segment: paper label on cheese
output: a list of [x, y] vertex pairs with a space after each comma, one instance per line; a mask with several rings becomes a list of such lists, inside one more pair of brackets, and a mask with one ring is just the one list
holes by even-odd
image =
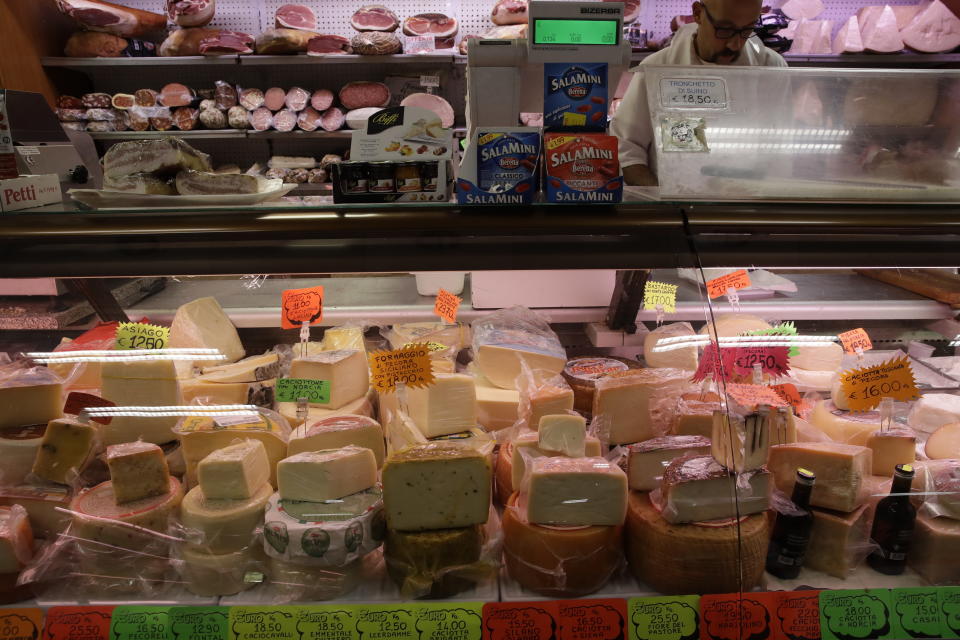
[[191, 416], [185, 418], [176, 428], [181, 434], [197, 432], [205, 432], [221, 430], [225, 428], [236, 431], [279, 432], [279, 426], [272, 422], [265, 419], [261, 416], [259, 420], [251, 420], [238, 425], [227, 427], [219, 426], [212, 417], [202, 416]]
[[778, 636], [783, 638], [808, 639], [821, 638], [819, 608], [819, 590], [806, 590], [804, 591], [791, 591], [779, 592], [779, 601], [775, 612], [780, 632]]
[[647, 281], [644, 288], [643, 309], [649, 311], [656, 311], [658, 305], [662, 306], [664, 313], [672, 313], [676, 312], [676, 300], [678, 285], [671, 284], [654, 281]]
[[42, 628], [42, 611], [37, 608], [15, 608], [7, 609], [0, 609], [0, 640], [39, 639]]
[[789, 405], [785, 400], [769, 387], [758, 385], [748, 384], [726, 383], [725, 390], [728, 395], [741, 405], [748, 408], [755, 407], [761, 404], [776, 407], [788, 407]]
[[494, 602], [483, 604], [483, 640], [513, 640], [520, 637], [526, 640], [556, 640], [555, 630], [559, 625], [559, 601], [548, 600], [533, 602]]
[[629, 602], [629, 621], [632, 632], [630, 637], [639, 640], [686, 640], [698, 638], [699, 620], [699, 607], [700, 595], [645, 598], [632, 598]]
[[297, 402], [299, 398], [307, 398], [309, 403], [326, 404], [330, 402], [331, 382], [326, 380], [318, 380], [291, 378], [279, 378], [275, 390], [275, 397], [278, 402]]
[[261, 422], [259, 414], [252, 413], [249, 415], [225, 416], [214, 416], [215, 426], [223, 428], [228, 428], [243, 425], [257, 425]]
[[752, 373], [754, 365], [759, 364], [763, 373], [775, 377], [781, 377], [789, 373], [788, 346], [763, 346], [761, 347], [738, 347], [735, 352], [734, 359], [734, 370], [737, 374], [748, 375]]
[[740, 290], [751, 286], [751, 281], [749, 275], [746, 270], [741, 269], [732, 273], [724, 275], [706, 282], [707, 293], [710, 299], [717, 298], [727, 294], [729, 289]]
[[232, 640], [300, 640], [301, 636], [297, 628], [297, 619], [298, 607], [290, 606], [243, 606], [230, 608], [229, 617], [229, 626]]
[[169, 631], [169, 607], [137, 606], [123, 606], [115, 607], [111, 617], [111, 640], [167, 640]]
[[173, 640], [226, 640], [228, 636], [228, 615], [229, 609], [225, 607], [172, 607], [169, 613], [171, 633], [169, 637]]
[[873, 366], [855, 369], [841, 374], [842, 393], [846, 396], [851, 411], [860, 412], [869, 411], [879, 405], [882, 398], [889, 397], [902, 402], [916, 399], [919, 395], [911, 365], [908, 358], [904, 355]]
[[751, 638], [755, 640], [772, 640], [777, 637], [774, 627], [775, 613], [778, 595], [775, 591], [739, 594], [707, 594], [700, 598], [700, 610], [702, 618], [701, 637], [705, 640], [739, 640], [743, 638]]
[[924, 588], [900, 588], [891, 590], [891, 605], [892, 637], [903, 638], [944, 638], [940, 631], [943, 627], [943, 617], [938, 605], [938, 590], [934, 586]]
[[169, 344], [170, 334], [170, 328], [147, 324], [126, 322], [120, 324], [117, 329], [114, 349], [119, 350], [146, 349], [163, 349]]
[[567, 363], [564, 369], [564, 374], [579, 380], [590, 381], [595, 381], [613, 374], [624, 372], [630, 369], [626, 363], [607, 358], [578, 358]]
[[425, 344], [414, 344], [397, 350], [389, 351], [377, 351], [369, 355], [369, 360], [371, 375], [371, 383], [379, 393], [390, 393], [395, 391], [397, 383], [402, 383], [409, 387], [414, 388], [427, 387], [435, 381], [430, 357], [431, 349]]
[[47, 611], [43, 636], [45, 640], [73, 640], [78, 637], [87, 640], [110, 640], [110, 632], [111, 614], [115, 607], [111, 606], [64, 606], [51, 608]]
[[822, 640], [849, 640], [853, 638], [872, 638], [877, 639], [890, 637], [890, 616], [891, 612], [889, 591], [885, 589], [864, 590], [825, 590], [820, 592], [820, 604], [821, 636]]
[[845, 352], [849, 354], [858, 354], [858, 348], [861, 352], [869, 350], [873, 348], [872, 343], [866, 331], [862, 328], [858, 328], [853, 330], [842, 333], [838, 335]]
[[281, 325], [283, 329], [289, 329], [300, 328], [305, 321], [312, 326], [322, 321], [324, 289], [322, 285], [308, 288], [286, 290], [282, 292], [281, 313]]
[[438, 316], [447, 323], [451, 324], [455, 324], [459, 307], [463, 299], [441, 288], [435, 300], [434, 314]]
[[607, 640], [611, 638], [627, 638], [627, 612], [626, 601], [622, 599], [597, 599], [595, 600], [564, 600], [559, 602], [559, 615], [560, 627], [558, 636], [559, 640]]

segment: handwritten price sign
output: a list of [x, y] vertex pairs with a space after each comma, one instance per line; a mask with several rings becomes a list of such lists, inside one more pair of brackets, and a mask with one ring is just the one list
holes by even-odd
[[322, 320], [324, 290], [323, 286], [286, 290], [282, 293], [281, 316], [281, 326], [285, 329], [300, 328], [305, 321], [314, 326]]
[[706, 346], [698, 364], [698, 367], [692, 379], [693, 383], [700, 383], [710, 375], [714, 381], [729, 380], [734, 376], [735, 359], [738, 349], [732, 348], [718, 348], [715, 343], [711, 343]]
[[744, 407], [750, 408], [762, 405], [768, 405], [776, 407], [789, 407], [788, 403], [782, 397], [769, 387], [750, 384], [746, 384], [728, 383], [725, 387], [727, 394], [738, 403]]
[[724, 275], [706, 282], [706, 286], [709, 298], [714, 299], [727, 294], [729, 289], [740, 290], [751, 286], [751, 281], [749, 275], [746, 270], [741, 269], [732, 273]]
[[754, 365], [759, 364], [763, 373], [776, 377], [783, 377], [789, 370], [788, 355], [789, 347], [765, 347], [737, 347], [734, 359], [734, 371], [740, 375], [748, 375], [752, 373]]
[[872, 343], [866, 331], [862, 328], [858, 328], [853, 330], [842, 333], [837, 336], [840, 338], [844, 351], [849, 354], [858, 354], [858, 348], [861, 352], [869, 350], [873, 348]]
[[434, 314], [438, 316], [447, 323], [451, 324], [455, 324], [459, 307], [463, 299], [441, 288], [435, 300]]
[[383, 393], [395, 392], [397, 383], [402, 383], [409, 387], [415, 388], [428, 386], [434, 382], [434, 377], [430, 355], [431, 349], [425, 344], [413, 344], [394, 351], [379, 351], [369, 354], [369, 360], [371, 375], [371, 382], [378, 392]]
[[120, 350], [149, 349], [164, 349], [169, 343], [170, 328], [141, 323], [121, 323], [117, 329], [115, 340], [115, 349]]
[[847, 397], [851, 411], [860, 412], [870, 411], [879, 405], [882, 398], [889, 397], [899, 401], [911, 401], [919, 396], [912, 368], [906, 356], [900, 356], [875, 366], [860, 368], [841, 374], [842, 391]]
[[677, 285], [653, 281], [647, 281], [645, 285], [643, 303], [644, 310], [651, 311], [655, 311], [658, 305], [663, 307], [663, 311], [667, 313], [672, 313], [676, 312], [676, 299], [678, 287]]

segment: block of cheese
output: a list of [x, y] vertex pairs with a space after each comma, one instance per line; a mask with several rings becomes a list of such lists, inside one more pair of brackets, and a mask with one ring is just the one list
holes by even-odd
[[50, 421], [43, 436], [41, 445], [36, 455], [32, 470], [35, 475], [44, 480], [61, 484], [70, 484], [84, 468], [93, 455], [97, 431], [94, 426], [67, 417]]
[[521, 413], [525, 413], [524, 407], [529, 406], [529, 416], [527, 423], [531, 429], [536, 429], [542, 417], [547, 415], [564, 413], [573, 409], [574, 403], [574, 396], [572, 388], [559, 376], [551, 375], [545, 379], [540, 374], [535, 374], [533, 382], [529, 381], [521, 387]]
[[577, 526], [606, 525], [621, 526], [625, 518], [628, 488], [626, 475], [619, 466], [601, 458], [540, 457], [530, 461], [528, 483], [524, 488], [526, 495], [527, 520], [533, 524]]
[[763, 469], [747, 472], [736, 477], [710, 456], [688, 455], [671, 461], [664, 472], [660, 486], [663, 505], [662, 515], [666, 521], [675, 524], [723, 519], [759, 513], [767, 509], [769, 495], [772, 483], [769, 473]]
[[178, 308], [171, 325], [170, 334], [170, 346], [174, 348], [209, 348], [216, 349], [226, 357], [225, 363], [235, 362], [244, 357], [245, 353], [236, 328], [215, 298], [206, 297], [194, 300]]
[[687, 393], [680, 396], [676, 408], [671, 428], [671, 432], [676, 435], [691, 436], [702, 436], [709, 439], [712, 434], [713, 424], [713, 415], [715, 411], [721, 410], [720, 397], [714, 393], [701, 394], [697, 393]]
[[574, 409], [587, 417], [591, 414], [597, 380], [629, 370], [642, 368], [641, 364], [635, 360], [617, 357], [584, 357], [569, 360], [562, 373], [563, 377], [573, 390], [574, 394]]
[[495, 385], [502, 388], [513, 389], [518, 388], [518, 379], [522, 373], [522, 361], [532, 371], [542, 370], [559, 374], [563, 369], [567, 360], [565, 351], [556, 336], [546, 324], [536, 327], [537, 332], [484, 325], [482, 320], [474, 324], [474, 350], [476, 364], [481, 373]]
[[807, 391], [830, 392], [837, 375], [836, 371], [818, 371], [793, 368], [791, 362], [791, 368], [786, 377], [785, 381], [794, 384], [801, 393]]
[[455, 352], [470, 344], [470, 330], [466, 325], [460, 324], [452, 325], [440, 322], [418, 322], [393, 325], [386, 335], [392, 349], [399, 349], [408, 344], [419, 343], [437, 343]]
[[364, 352], [366, 351], [363, 328], [359, 326], [343, 326], [341, 327], [331, 327], [326, 329], [323, 334], [322, 347], [323, 351], [354, 350]]
[[[78, 494], [71, 502], [70, 509], [74, 514], [70, 533], [78, 538], [134, 551], [141, 549], [143, 544], [154, 539], [148, 532], [152, 531], [166, 533], [171, 517], [175, 516], [183, 498], [183, 488], [176, 478], [170, 477], [168, 493], [134, 502], [118, 504], [114, 494], [113, 482], [107, 481]], [[132, 525], [146, 532], [123, 525]]]
[[729, 469], [738, 472], [751, 471], [759, 468], [766, 464], [770, 441], [770, 411], [768, 407], [762, 407], [759, 412], [748, 414], [743, 417], [718, 411], [714, 413], [713, 426], [711, 438], [711, 453], [720, 464]]
[[385, 463], [383, 469], [384, 502], [388, 525], [393, 529], [403, 531], [420, 531], [448, 528], [464, 527], [486, 523], [490, 506], [491, 470], [489, 458], [474, 449], [445, 442], [433, 442], [414, 446], [392, 454]]
[[875, 412], [860, 414], [849, 413], [835, 410], [823, 401], [818, 401], [809, 418], [809, 422], [836, 442], [860, 446], [865, 446], [870, 435], [879, 429], [879, 413]]
[[34, 539], [27, 512], [22, 506], [18, 505], [0, 507], [0, 574], [9, 574], [18, 573], [33, 558]]
[[350, 445], [367, 448], [373, 452], [378, 468], [382, 466], [385, 455], [384, 433], [380, 424], [368, 416], [352, 415], [340, 415], [309, 422], [293, 431], [288, 442], [287, 455], [292, 456], [305, 451], [315, 451], [340, 448]]
[[191, 546], [201, 549], [207, 553], [220, 554], [235, 552], [250, 546], [255, 539], [255, 530], [263, 521], [264, 512], [268, 501], [273, 492], [272, 486], [265, 483], [247, 499], [229, 500], [208, 499], [205, 495], [201, 486], [195, 487], [186, 494], [180, 507], [180, 516], [183, 527], [188, 530], [186, 537]]
[[479, 581], [495, 576], [495, 569], [491, 564], [480, 562], [484, 539], [482, 527], [475, 525], [466, 527], [418, 532], [398, 531], [388, 527], [384, 545], [384, 558], [388, 575], [399, 589], [401, 596], [407, 599], [418, 598], [447, 598], [476, 587]]
[[336, 500], [372, 487], [377, 481], [377, 464], [373, 453], [370, 449], [353, 445], [349, 445], [341, 448], [316, 451], [305, 451], [286, 458], [279, 462], [277, 468], [278, 491], [283, 500], [318, 502]]
[[176, 431], [181, 442], [184, 460], [186, 465], [186, 479], [191, 485], [196, 483], [197, 466], [202, 460], [215, 451], [231, 445], [234, 440], [250, 438], [261, 441], [265, 447], [270, 464], [271, 472], [270, 483], [275, 486], [276, 482], [275, 465], [286, 456], [287, 442], [289, 431], [288, 426], [261, 412], [259, 416], [244, 424], [233, 424], [222, 428], [212, 416], [192, 416], [183, 418], [177, 426]]
[[489, 431], [495, 431], [511, 427], [518, 419], [520, 396], [518, 391], [513, 389], [503, 389], [495, 387], [482, 385], [478, 379], [476, 383], [477, 413], [477, 423]]
[[942, 517], [932, 517], [921, 512], [917, 516], [909, 553], [907, 557], [908, 565], [932, 585], [960, 584], [960, 521]]
[[709, 334], [711, 338], [722, 337], [734, 337], [750, 332], [771, 329], [771, 325], [756, 315], [744, 313], [732, 313], [715, 316], [713, 323], [708, 323], [699, 329], [699, 334]]
[[769, 535], [767, 518], [761, 514], [750, 516], [725, 526], [702, 526], [698, 524], [669, 524], [650, 501], [650, 494], [642, 492], [630, 492], [625, 542], [626, 552], [631, 571], [639, 582], [664, 595], [723, 593], [752, 590], [762, 582]]
[[138, 501], [157, 496], [162, 496], [168, 491], [170, 475], [166, 459], [160, 447], [152, 443], [140, 442], [132, 442], [108, 446], [106, 452], [106, 460], [110, 473], [114, 495], [118, 505]]
[[[526, 471], [524, 457], [524, 450], [529, 457], [552, 457], [564, 454], [557, 452], [542, 450], [539, 445], [539, 434], [535, 432], [524, 432], [519, 435], [511, 442], [501, 445], [501, 450], [510, 453], [506, 456], [508, 464], [504, 464], [504, 472], [502, 476], [498, 467], [498, 483], [505, 484], [505, 489], [509, 489], [506, 493], [506, 497], [520, 489]], [[584, 455], [588, 457], [600, 457], [602, 450], [601, 441], [595, 436], [589, 435], [585, 437], [584, 448]], [[497, 462], [503, 461], [503, 456]], [[510, 479], [507, 486], [506, 479]]]
[[849, 53], [862, 53], [864, 49], [859, 21], [856, 15], [851, 15], [838, 32], [833, 42], [833, 51], [836, 54]]
[[892, 477], [897, 464], [912, 464], [916, 459], [916, 434], [911, 430], [902, 428], [875, 432], [868, 438], [866, 446], [872, 451], [872, 475]]
[[841, 345], [834, 342], [826, 342], [813, 346], [807, 346], [797, 347], [797, 355], [791, 356], [789, 362], [791, 369], [797, 368], [814, 371], [837, 371], [841, 365], [844, 353]]
[[805, 566], [839, 578], [846, 578], [865, 558], [872, 549], [869, 538], [872, 513], [869, 505], [863, 505], [848, 513], [815, 509], [811, 509], [814, 520], [804, 562]]
[[257, 440], [247, 439], [215, 451], [199, 462], [197, 469], [198, 482], [206, 498], [216, 500], [237, 500], [248, 499], [257, 493], [265, 484], [269, 484], [270, 464], [264, 444]]
[[475, 383], [471, 376], [463, 374], [438, 374], [433, 384], [426, 387], [406, 389], [407, 408], [410, 417], [426, 438], [430, 438], [464, 431], [477, 426], [477, 407]]
[[36, 424], [44, 424], [63, 415], [63, 392], [61, 380], [48, 369], [41, 367], [27, 370], [17, 369], [0, 371], [0, 428], [18, 427]]
[[270, 408], [274, 405], [276, 380], [272, 379], [259, 382], [239, 382], [227, 383], [211, 382], [201, 377], [179, 379], [179, 383], [184, 405], [199, 404], [215, 405], [248, 404]]
[[558, 598], [580, 597], [601, 589], [622, 565], [622, 526], [558, 527], [544, 527], [524, 521], [520, 516], [517, 501], [520, 495], [514, 494], [508, 502], [503, 514], [504, 560], [510, 576], [523, 587], [541, 595]]
[[698, 455], [706, 455], [710, 453], [711, 444], [710, 439], [702, 436], [663, 436], [628, 446], [628, 461], [627, 466], [629, 486], [631, 490], [642, 491], [651, 491], [659, 487], [661, 479], [667, 466], [674, 460], [689, 454]]
[[774, 476], [777, 487], [788, 495], [792, 494], [797, 468], [801, 467], [813, 471], [818, 479], [811, 494], [810, 505], [847, 513], [856, 509], [867, 500], [865, 478], [872, 473], [872, 451], [865, 447], [835, 443], [813, 442], [779, 445], [770, 448], [768, 467]]
[[585, 457], [586, 442], [586, 421], [581, 415], [571, 413], [567, 414], [545, 415], [540, 419], [538, 430], [538, 447], [541, 451], [561, 454], [571, 457]]
[[212, 554], [200, 549], [185, 547], [181, 551], [183, 562], [182, 572], [186, 588], [193, 594], [204, 597], [227, 596], [233, 595], [249, 589], [258, 583], [245, 581], [246, 572], [259, 568], [258, 562], [259, 558], [254, 547], [250, 547], [229, 553], [219, 554]]
[[409, 416], [401, 411], [397, 411], [393, 416], [390, 422], [386, 424], [385, 432], [387, 444], [387, 451], [388, 457], [391, 453], [402, 451], [409, 447], [427, 443], [427, 439]]
[[291, 364], [290, 377], [298, 379], [324, 380], [330, 382], [330, 396], [328, 403], [310, 403], [314, 406], [332, 409], [337, 409], [366, 395], [369, 389], [369, 369], [363, 352], [354, 350], [341, 350], [320, 353], [305, 357], [294, 358]]
[[0, 485], [11, 486], [23, 483], [26, 477], [32, 470], [47, 428], [47, 424], [39, 424], [20, 427], [10, 427], [0, 430], [0, 477]]
[[878, 53], [894, 53], [900, 51], [905, 47], [900, 35], [896, 15], [891, 7], [887, 4], [879, 13], [868, 15], [861, 25], [861, 36], [865, 50]]
[[644, 346], [643, 351], [644, 359], [649, 367], [666, 368], [674, 368], [695, 371], [698, 365], [698, 346], [691, 346], [659, 352], [654, 349], [662, 339], [697, 335], [688, 322], [677, 322], [660, 326], [648, 333], [644, 340]]
[[21, 505], [27, 510], [33, 530], [36, 535], [50, 539], [54, 538], [70, 524], [71, 517], [68, 511], [72, 497], [70, 489], [65, 486], [53, 484], [23, 484], [15, 486], [0, 486], [0, 506]]
[[843, 393], [842, 381], [840, 375], [836, 373], [831, 380], [830, 391], [830, 397], [833, 404], [838, 410], [849, 411], [849, 404], [847, 395]]
[[274, 493], [268, 502], [264, 516], [264, 550], [269, 557], [310, 566], [341, 567], [360, 558], [377, 549], [382, 543], [386, 528], [383, 511], [382, 488], [378, 485], [336, 500], [324, 502], [297, 501], [282, 499], [279, 493]]
[[943, 425], [937, 429], [927, 440], [924, 451], [927, 456], [932, 459], [937, 459], [960, 458], [960, 422]]
[[931, 434], [944, 425], [949, 423], [960, 422], [960, 396], [949, 394], [924, 394], [914, 402], [908, 417], [908, 423], [910, 427], [922, 433]]
[[[59, 363], [52, 362], [47, 365], [50, 371], [63, 380], [69, 390], [83, 389], [88, 390], [98, 390], [101, 386], [101, 362], [75, 363]], [[69, 338], [64, 337], [54, 349], [55, 353], [94, 348], [111, 349], [114, 345], [114, 341], [110, 340], [107, 344], [92, 346], [81, 344], [80, 346], [74, 345], [74, 341]]]
[[626, 444], [650, 439], [668, 432], [675, 401], [690, 375], [689, 371], [669, 368], [631, 370], [619, 375], [608, 377], [598, 381], [594, 398], [593, 419], [600, 429], [601, 439], [605, 437], [611, 444]]
[[273, 379], [278, 377], [280, 373], [280, 362], [278, 353], [266, 353], [262, 355], [248, 357], [233, 363], [227, 364], [208, 366], [202, 368], [202, 375], [197, 377], [207, 382], [228, 383], [250, 383]]
[[[174, 362], [156, 360], [136, 362], [104, 362], [102, 366], [102, 397], [120, 406], [178, 406], [183, 404], [176, 373]], [[174, 440], [176, 436], [171, 431], [178, 421], [177, 417], [118, 416], [113, 418], [109, 425], [103, 425], [100, 430], [104, 444], [109, 445], [139, 440], [159, 444]]]
[[301, 426], [305, 422], [309, 423], [329, 417], [345, 415], [357, 415], [373, 417], [374, 413], [374, 404], [378, 394], [372, 390], [367, 394], [337, 409], [326, 409], [307, 405], [307, 416], [305, 420], [298, 417], [297, 402], [286, 402], [276, 403], [276, 410], [294, 427]]

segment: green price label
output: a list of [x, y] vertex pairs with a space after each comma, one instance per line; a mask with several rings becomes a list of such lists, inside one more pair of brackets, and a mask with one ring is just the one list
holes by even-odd
[[420, 640], [480, 640], [482, 633], [482, 603], [453, 603], [451, 604], [419, 604], [411, 606], [416, 620], [415, 625]]
[[300, 640], [300, 635], [297, 630], [297, 617], [298, 607], [290, 606], [277, 606], [275, 607], [230, 607], [229, 618], [230, 636], [231, 640]]
[[893, 630], [894, 637], [903, 638], [939, 638], [942, 625], [938, 599], [938, 591], [935, 587], [923, 588], [895, 589], [891, 591], [891, 602]]
[[299, 398], [307, 398], [309, 403], [326, 404], [330, 402], [331, 382], [324, 380], [315, 380], [288, 378], [279, 378], [276, 385], [275, 395], [277, 402], [297, 402]]
[[418, 605], [384, 605], [355, 607], [356, 619], [356, 629], [360, 638], [367, 639], [380, 638], [392, 640], [419, 640], [419, 635], [416, 627]]
[[676, 596], [672, 597], [636, 598], [629, 599], [629, 617], [632, 640], [696, 640], [699, 636], [699, 596]]
[[938, 605], [941, 615], [941, 632], [938, 637], [945, 638], [960, 638], [960, 587], [942, 587], [937, 589], [938, 593]]
[[173, 607], [169, 614], [171, 633], [168, 637], [174, 640], [228, 640], [228, 622], [229, 610], [225, 607]]
[[118, 606], [112, 611], [110, 637], [114, 640], [168, 640], [170, 631], [169, 616], [170, 607], [130, 606]]
[[115, 339], [115, 350], [164, 349], [169, 343], [170, 328], [140, 323], [121, 323], [118, 328]]
[[318, 606], [304, 606], [298, 608], [296, 615], [296, 629], [301, 640], [358, 640], [355, 614], [352, 607]]
[[878, 640], [895, 637], [891, 628], [891, 607], [889, 591], [884, 589], [850, 590], [822, 591], [820, 597], [821, 636], [823, 640]]

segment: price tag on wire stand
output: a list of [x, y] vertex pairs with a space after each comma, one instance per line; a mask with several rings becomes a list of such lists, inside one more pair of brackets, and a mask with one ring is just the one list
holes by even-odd
[[654, 281], [647, 281], [644, 288], [643, 309], [647, 311], [654, 311], [666, 313], [676, 313], [676, 300], [678, 285], [671, 284]]
[[734, 369], [737, 374], [746, 375], [751, 373], [754, 366], [759, 364], [762, 372], [776, 378], [784, 376], [789, 371], [788, 352], [790, 347], [782, 346], [763, 346], [759, 347], [737, 347], [734, 359]]
[[415, 388], [428, 386], [434, 382], [432, 363], [430, 358], [431, 348], [424, 344], [412, 344], [397, 350], [389, 351], [377, 351], [369, 354], [369, 360], [371, 375], [371, 383], [378, 392], [383, 393], [395, 392], [397, 383], [402, 383], [409, 387]]
[[854, 369], [841, 374], [842, 393], [847, 397], [850, 410], [857, 412], [866, 412], [878, 406], [883, 398], [888, 397], [898, 401], [911, 401], [919, 396], [913, 371], [908, 358], [904, 355], [873, 366]]
[[740, 268], [740, 270], [718, 277], [706, 282], [707, 293], [710, 299], [714, 299], [724, 295], [729, 295], [729, 289], [737, 291], [751, 286], [751, 280], [746, 270]]
[[434, 314], [438, 316], [448, 324], [455, 324], [459, 307], [462, 302], [461, 298], [443, 289], [440, 289], [435, 300]]
[[283, 329], [290, 329], [301, 328], [305, 322], [311, 325], [315, 325], [322, 321], [324, 289], [322, 285], [308, 288], [286, 290], [282, 292], [281, 311], [281, 325]]
[[868, 334], [863, 328], [859, 328], [842, 333], [838, 335], [845, 352], [849, 354], [862, 355], [864, 351], [871, 350], [873, 346]]

